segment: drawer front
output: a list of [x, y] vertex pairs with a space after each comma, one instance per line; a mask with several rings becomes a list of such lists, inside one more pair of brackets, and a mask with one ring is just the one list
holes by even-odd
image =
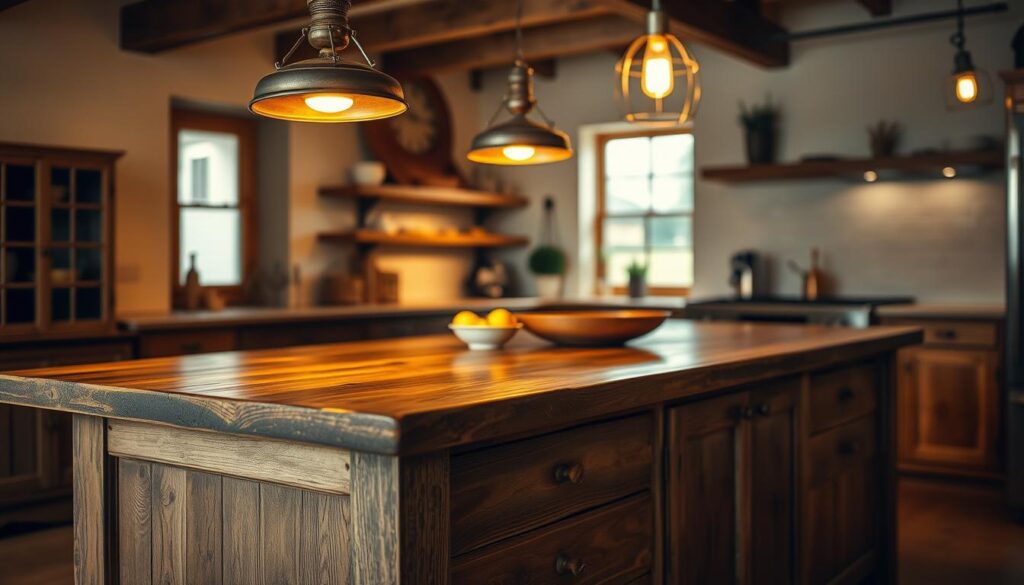
[[459, 554], [503, 538], [509, 537], [650, 488], [652, 476], [653, 444], [653, 427], [651, 415], [646, 415], [588, 426], [465, 454], [452, 459], [452, 545], [454, 554]]
[[924, 345], [960, 346], [982, 348], [996, 348], [998, 344], [998, 328], [995, 322], [977, 321], [899, 320], [886, 321], [886, 324], [914, 326], [924, 328]]
[[868, 363], [856, 366], [812, 374], [810, 382], [810, 429], [813, 434], [871, 413], [876, 409], [879, 378], [879, 371], [875, 364]]
[[872, 459], [876, 452], [876, 424], [873, 416], [868, 416], [843, 425], [811, 438], [808, 447], [810, 463], [810, 482], [812, 486], [824, 483], [850, 469], [861, 467], [867, 461]]
[[140, 341], [140, 357], [144, 358], [187, 355], [223, 351], [231, 351], [237, 349], [237, 337], [235, 331], [231, 329], [200, 329], [202, 330], [161, 333], [143, 334]]
[[623, 585], [631, 583], [651, 570], [654, 544], [653, 509], [650, 496], [645, 493], [616, 504], [578, 516], [454, 560], [451, 578], [452, 585], [510, 584], [517, 583], [536, 585], [571, 583], [575, 585]]

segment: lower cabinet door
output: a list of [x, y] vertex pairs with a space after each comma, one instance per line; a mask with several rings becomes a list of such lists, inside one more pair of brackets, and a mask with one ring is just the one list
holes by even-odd
[[44, 424], [44, 413], [37, 409], [4, 405], [0, 405], [0, 508], [10, 502], [32, 497], [45, 488], [50, 481], [47, 454], [50, 444]]
[[999, 408], [1000, 394], [997, 373], [999, 353], [989, 350], [915, 348], [900, 352], [899, 417], [899, 447], [900, 463], [904, 465], [933, 466], [938, 470], [998, 472], [999, 467]]
[[750, 409], [748, 393], [737, 393], [674, 408], [670, 412], [668, 426], [669, 454], [667, 500], [669, 544], [666, 551], [669, 575], [665, 582], [681, 585], [743, 582], [746, 568], [741, 558], [745, 548], [739, 528], [746, 518], [739, 506], [746, 498], [748, 477], [746, 462], [749, 426], [745, 416]]

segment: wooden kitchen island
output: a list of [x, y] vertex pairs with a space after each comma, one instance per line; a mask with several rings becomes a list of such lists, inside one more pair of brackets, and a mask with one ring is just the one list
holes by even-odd
[[895, 327], [860, 330], [783, 325], [673, 321], [626, 348], [557, 348], [522, 333], [502, 352], [469, 352], [450, 335], [56, 368], [0, 376], [0, 402], [74, 413], [75, 581], [80, 584], [235, 583], [477, 584], [612, 583], [857, 583], [867, 577], [895, 581], [895, 352], [922, 339], [919, 330]]

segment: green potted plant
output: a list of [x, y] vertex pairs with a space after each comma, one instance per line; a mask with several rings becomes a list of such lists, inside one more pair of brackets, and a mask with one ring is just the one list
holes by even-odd
[[647, 295], [647, 285], [646, 280], [648, 269], [647, 264], [641, 264], [638, 260], [633, 260], [627, 268], [628, 278], [628, 290], [630, 298], [641, 298]]
[[530, 270], [536, 277], [538, 295], [542, 298], [561, 298], [563, 276], [566, 270], [566, 255], [561, 249], [553, 245], [541, 245], [534, 249], [529, 258], [528, 264]]
[[744, 130], [748, 163], [752, 165], [775, 163], [777, 140], [777, 125], [779, 114], [779, 107], [774, 104], [769, 96], [764, 104], [754, 105], [748, 108], [742, 101], [740, 105], [740, 123]]

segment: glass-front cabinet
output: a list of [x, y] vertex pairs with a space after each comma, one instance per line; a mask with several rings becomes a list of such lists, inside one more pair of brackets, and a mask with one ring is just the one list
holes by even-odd
[[113, 327], [112, 305], [113, 195], [114, 165], [121, 153], [0, 144], [0, 340], [12, 336], [28, 336], [51, 333], [94, 332]]

